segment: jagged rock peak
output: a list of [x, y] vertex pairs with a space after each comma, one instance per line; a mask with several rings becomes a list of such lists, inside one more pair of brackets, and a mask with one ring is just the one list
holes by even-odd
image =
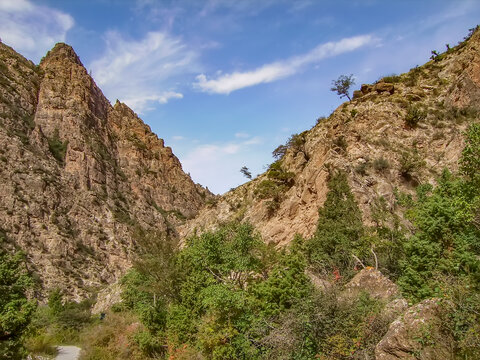
[[44, 58], [43, 57], [40, 64], [44, 64], [45, 62], [56, 61], [63, 59], [70, 61], [83, 66], [82, 62], [74, 50], [70, 45], [63, 43], [58, 43], [49, 51], [48, 51]]

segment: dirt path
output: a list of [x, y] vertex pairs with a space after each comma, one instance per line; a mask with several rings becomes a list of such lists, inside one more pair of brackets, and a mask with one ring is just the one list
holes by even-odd
[[81, 349], [75, 346], [57, 346], [58, 351], [58, 355], [56, 356], [55, 360], [78, 360], [80, 353]]

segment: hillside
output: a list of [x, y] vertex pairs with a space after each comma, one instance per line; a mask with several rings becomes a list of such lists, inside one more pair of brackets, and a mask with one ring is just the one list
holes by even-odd
[[92, 79], [71, 47], [64, 44], [57, 44], [42, 60], [38, 66], [27, 60], [6, 45], [0, 43], [0, 177], [2, 185], [0, 192], [0, 224], [2, 247], [14, 247], [25, 252], [34, 272], [39, 275], [44, 289], [59, 288], [76, 299], [87, 296], [92, 290], [113, 282], [121, 276], [130, 265], [138, 239], [149, 233], [176, 236], [176, 227], [188, 218], [193, 218], [212, 194], [194, 182], [183, 171], [179, 161], [172, 152], [131, 109], [118, 101], [112, 107]]
[[328, 174], [331, 169], [342, 169], [348, 174], [348, 181], [362, 212], [365, 225], [372, 224], [379, 209], [396, 214], [396, 194], [412, 194], [419, 183], [433, 183], [443, 169], [456, 170], [458, 160], [464, 145], [463, 140], [465, 130], [469, 123], [478, 118], [480, 103], [480, 33], [476, 32], [469, 40], [402, 75], [386, 77], [371, 85], [365, 83], [354, 95], [354, 99], [341, 105], [327, 118], [320, 118], [313, 128], [295, 136], [284, 147], [286, 153], [263, 174], [220, 197], [215, 205], [205, 207], [196, 218], [186, 223], [181, 229], [182, 236], [217, 228], [219, 224], [236, 219], [250, 222], [260, 231], [265, 241], [284, 245], [290, 242], [296, 233], [309, 238], [315, 231], [318, 218], [318, 209], [326, 199]]

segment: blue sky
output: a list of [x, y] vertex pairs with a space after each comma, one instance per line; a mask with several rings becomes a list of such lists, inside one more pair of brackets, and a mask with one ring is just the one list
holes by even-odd
[[255, 175], [264, 171], [266, 165], [272, 161], [271, 151], [292, 134], [311, 128], [319, 116], [327, 116], [342, 102], [330, 89], [331, 81], [342, 74], [354, 74], [357, 85], [372, 82], [385, 75], [404, 72], [427, 61], [433, 49], [444, 50], [446, 43], [456, 45], [480, 20], [480, 0], [338, 0], [334, 1], [320, 0], [190, 0], [168, 1], [140, 0], [0, 0], [0, 39], [36, 63], [57, 42], [65, 42], [73, 46], [86, 67], [112, 103], [118, 98], [129, 105], [171, 147], [193, 179], [216, 193], [222, 193], [246, 180], [239, 171], [245, 164]]

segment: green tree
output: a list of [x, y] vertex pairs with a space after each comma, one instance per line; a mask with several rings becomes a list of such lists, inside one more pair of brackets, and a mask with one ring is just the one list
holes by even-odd
[[403, 263], [403, 275], [399, 278], [399, 283], [405, 292], [413, 298], [419, 300], [434, 295], [438, 295], [441, 289], [438, 279], [444, 276], [451, 276], [457, 278], [466, 278], [475, 287], [480, 286], [480, 228], [479, 224], [480, 204], [480, 192], [479, 181], [480, 163], [478, 159], [480, 144], [480, 128], [479, 124], [473, 124], [466, 133], [466, 144], [460, 161], [462, 176], [456, 176], [445, 170], [438, 181], [438, 186], [429, 193], [421, 193], [411, 213], [412, 219], [416, 227], [415, 233], [405, 244], [406, 259]]
[[349, 94], [350, 89], [355, 83], [353, 76], [353, 74], [349, 74], [351, 75], [340, 75], [337, 79], [332, 81], [332, 85], [333, 85], [330, 90], [337, 93], [340, 97], [340, 98], [347, 97], [351, 102], [351, 98]]
[[34, 302], [27, 299], [27, 292], [32, 288], [33, 284], [32, 279], [26, 268], [24, 256], [20, 253], [12, 255], [0, 250], [0, 358], [5, 359], [22, 359], [24, 353], [22, 343], [22, 337], [29, 323], [36, 306]]
[[312, 239], [307, 242], [307, 252], [310, 263], [321, 270], [330, 272], [335, 270], [344, 271], [344, 270], [351, 271], [354, 260], [352, 254], [362, 258], [368, 252], [369, 246], [366, 242], [364, 236], [365, 232], [360, 211], [348, 184], [347, 177], [344, 172], [337, 172], [332, 175], [328, 182], [328, 191], [326, 200], [323, 206], [319, 211], [319, 218], [316, 232]]
[[474, 185], [479, 186], [480, 184], [480, 124], [477, 123], [470, 126], [467, 132], [465, 149], [464, 148], [460, 162], [460, 166], [462, 174], [466, 177], [468, 181], [472, 182]]

